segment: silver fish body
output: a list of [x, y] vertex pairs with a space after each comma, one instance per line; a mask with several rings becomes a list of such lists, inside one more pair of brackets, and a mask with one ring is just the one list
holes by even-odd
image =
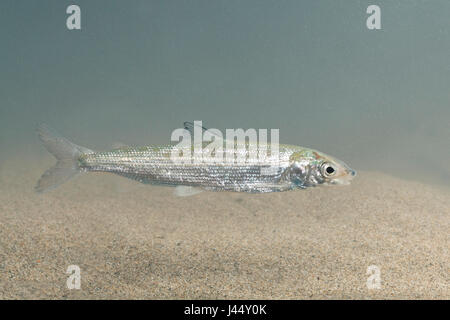
[[84, 155], [80, 159], [80, 168], [87, 171], [110, 172], [133, 179], [143, 183], [174, 185], [182, 185], [200, 187], [205, 189], [219, 191], [223, 190], [253, 192], [263, 192], [282, 191], [291, 188], [291, 184], [283, 179], [283, 174], [289, 166], [289, 151], [283, 152], [281, 158], [276, 167], [272, 167], [272, 162], [263, 160], [253, 163], [225, 163], [227, 162], [212, 163], [208, 161], [200, 161], [194, 155], [189, 163], [177, 163], [171, 160], [170, 156], [173, 150], [173, 145], [164, 147], [122, 148], [107, 152], [103, 152]]
[[[284, 191], [296, 188], [304, 188], [325, 183], [326, 179], [322, 175], [320, 168], [322, 162], [321, 155], [316, 151], [296, 146], [283, 145], [279, 146], [279, 156], [276, 161], [269, 156], [261, 157], [264, 153], [256, 147], [255, 149], [260, 155], [253, 161], [227, 163], [223, 161], [212, 163], [209, 158], [200, 160], [198, 156], [193, 155], [190, 162], [184, 163], [176, 163], [170, 157], [175, 146], [132, 148], [121, 148], [106, 152], [87, 154], [80, 157], [79, 166], [86, 171], [110, 172], [133, 179], [143, 183], [192, 186], [217, 191], [258, 192], [267, 192]], [[224, 154], [218, 158], [223, 159]]]
[[[97, 152], [78, 146], [52, 132], [46, 127], [39, 127], [38, 132], [40, 137], [49, 151], [57, 157], [58, 163], [42, 176], [36, 187], [37, 191], [44, 191], [54, 187], [64, 182], [77, 173], [82, 172], [105, 172], [114, 173], [143, 183], [176, 186], [190, 186], [215, 191], [258, 192], [274, 192], [330, 184], [347, 184], [356, 173], [340, 161], [314, 150], [297, 146], [287, 145], [279, 145], [279, 155], [276, 159], [267, 155], [267, 147], [262, 150], [258, 145], [245, 149], [244, 161], [225, 161], [226, 156], [236, 157], [239, 150], [225, 150], [220, 154], [215, 154], [213, 159], [210, 152], [203, 145], [200, 152], [190, 149], [180, 149], [191, 154], [181, 163], [173, 160], [172, 154], [181, 150], [175, 146], [153, 146], [136, 148], [130, 147], [123, 147], [109, 151]], [[326, 170], [330, 171], [331, 166], [334, 172], [328, 174]]]

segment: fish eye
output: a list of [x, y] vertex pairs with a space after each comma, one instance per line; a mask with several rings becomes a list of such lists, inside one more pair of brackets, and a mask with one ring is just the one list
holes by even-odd
[[335, 174], [336, 173], [336, 169], [329, 163], [324, 163], [322, 166], [322, 174], [325, 176], [331, 176]]

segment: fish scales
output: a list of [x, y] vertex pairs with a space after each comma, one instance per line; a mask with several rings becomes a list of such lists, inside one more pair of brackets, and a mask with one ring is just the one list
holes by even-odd
[[[215, 158], [209, 157], [203, 157], [193, 154], [186, 163], [176, 163], [170, 159], [174, 146], [164, 147], [128, 148], [122, 148], [106, 152], [87, 154], [80, 158], [80, 167], [86, 171], [111, 172], [146, 183], [176, 185], [200, 186], [212, 190], [235, 190], [252, 192], [268, 192], [275, 188], [281, 189], [289, 187], [285, 184], [279, 182], [284, 169], [289, 166], [289, 157], [293, 152], [292, 148], [284, 148], [280, 154], [280, 161], [274, 161], [270, 156], [256, 158], [251, 152], [234, 150], [227, 153], [235, 156], [241, 151], [241, 156], [249, 156], [245, 163], [227, 163], [223, 160], [212, 164], [213, 159], [224, 159], [227, 155], [226, 150], [221, 153], [217, 153]], [[275, 167], [271, 172], [262, 174], [261, 168]], [[262, 155], [262, 151], [256, 147], [250, 149]]]
[[[206, 143], [190, 145], [186, 147], [174, 146], [123, 147], [108, 151], [96, 152], [73, 143], [54, 132], [45, 125], [40, 125], [37, 130], [39, 137], [48, 151], [56, 157], [57, 163], [42, 175], [36, 186], [36, 191], [43, 192], [56, 187], [82, 172], [107, 172], [116, 174], [145, 183], [163, 185], [198, 187], [209, 190], [218, 191], [259, 192], [272, 192], [326, 185], [346, 185], [356, 175], [355, 171], [339, 160], [316, 150], [292, 145], [280, 145], [276, 148], [270, 144], [252, 144], [245, 142], [237, 148], [237, 141], [232, 148], [228, 146], [215, 150]], [[278, 150], [277, 157], [272, 157], [271, 152]]]

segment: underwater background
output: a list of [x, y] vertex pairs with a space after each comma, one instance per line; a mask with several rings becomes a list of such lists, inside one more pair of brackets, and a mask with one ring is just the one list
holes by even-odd
[[122, 1], [76, 1], [81, 9], [81, 30], [66, 30], [66, 9], [70, 1], [10, 1], [1, 2], [0, 19], [1, 48], [0, 103], [0, 164], [7, 158], [17, 157], [26, 149], [29, 156], [46, 156], [35, 136], [36, 123], [45, 122], [76, 142], [96, 150], [107, 149], [116, 141], [138, 145], [168, 143], [173, 129], [181, 127], [183, 121], [202, 120], [207, 128], [280, 128], [280, 142], [312, 147], [342, 159], [356, 169], [382, 171], [393, 175], [431, 183], [450, 184], [448, 161], [450, 157], [450, 60], [449, 1], [376, 1], [381, 9], [381, 30], [369, 30], [366, 26], [368, 1], [251, 1], [134, 1], [129, 4]]
[[[43, 1], [1, 0], [0, 5], [0, 275], [0, 299], [35, 298], [179, 298], [257, 298], [288, 299], [311, 298], [450, 298], [448, 277], [450, 210], [450, 25], [448, 0], [419, 1], [250, 0], [128, 1], [47, 0]], [[37, 195], [33, 189], [41, 174], [55, 162], [38, 140], [35, 130], [37, 124], [44, 122], [75, 143], [94, 150], [108, 150], [119, 143], [130, 145], [168, 144], [173, 130], [192, 120], [201, 120], [207, 128], [280, 128], [280, 142], [314, 148], [342, 160], [359, 173], [348, 187], [318, 188], [263, 195], [207, 192], [180, 200], [162, 187], [141, 185], [118, 176], [89, 173], [44, 195]], [[82, 271], [82, 290], [67, 290], [67, 265], [79, 265]], [[66, 29], [66, 8], [73, 3], [81, 7], [81, 30]], [[372, 265], [381, 267], [382, 289], [370, 290], [366, 287], [367, 267]], [[375, 4], [381, 8], [381, 30], [368, 30], [366, 7]]]

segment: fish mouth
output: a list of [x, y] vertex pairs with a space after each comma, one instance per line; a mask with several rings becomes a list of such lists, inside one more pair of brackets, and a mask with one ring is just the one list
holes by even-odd
[[354, 170], [350, 169], [346, 169], [346, 174], [342, 175], [342, 176], [332, 180], [328, 183], [331, 185], [349, 185], [351, 181], [357, 174], [358, 173]]
[[346, 170], [346, 174], [342, 177], [341, 178], [341, 179], [346, 181], [349, 182], [357, 175], [357, 172], [354, 170], [347, 167]]
[[344, 161], [333, 158], [332, 160], [336, 163], [343, 169], [340, 177], [339, 177], [335, 180], [344, 179], [348, 179], [350, 180], [357, 175], [357, 172], [348, 166]]

